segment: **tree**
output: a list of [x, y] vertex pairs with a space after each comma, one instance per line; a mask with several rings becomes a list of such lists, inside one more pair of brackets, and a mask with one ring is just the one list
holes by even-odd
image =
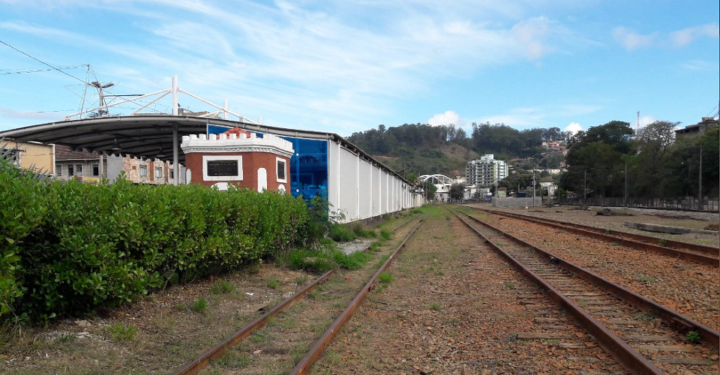
[[418, 175], [414, 173], [409, 173], [406, 177], [407, 180], [414, 184], [417, 183], [418, 177]]
[[568, 167], [568, 172], [561, 177], [561, 187], [566, 190], [583, 191], [586, 173], [588, 192], [605, 196], [622, 196], [624, 181], [624, 158], [632, 152], [632, 141], [631, 137], [634, 133], [628, 122], [612, 121], [603, 125], [592, 127], [586, 132], [577, 132], [568, 142], [569, 148], [566, 160]]
[[462, 200], [464, 197], [465, 185], [461, 183], [456, 183], [451, 185], [450, 190], [450, 198], [456, 200]]
[[423, 187], [425, 194], [425, 200], [430, 201], [434, 200], [435, 196], [435, 192], [437, 191], [437, 187], [433, 184], [429, 182], [425, 182], [424, 184], [423, 182]]
[[656, 197], [664, 195], [664, 178], [671, 177], [664, 174], [667, 151], [673, 143], [675, 138], [674, 129], [680, 123], [675, 123], [664, 121], [657, 121], [639, 130], [634, 146], [634, 155], [626, 160], [630, 165], [633, 187], [632, 191], [635, 195], [652, 197]]

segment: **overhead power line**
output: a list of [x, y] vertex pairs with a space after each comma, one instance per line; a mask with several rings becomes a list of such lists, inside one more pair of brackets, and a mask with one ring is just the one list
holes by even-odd
[[70, 74], [39, 59], [34, 57], [23, 51], [22, 51], [15, 47], [9, 44], [4, 41], [0, 40], [0, 44], [2, 44], [36, 61], [40, 62], [40, 63], [49, 67], [53, 70], [55, 70], [67, 76], [72, 78], [85, 84], [88, 83], [81, 79]]
[[[706, 117], [709, 116], [716, 111], [717, 108], [718, 110], [718, 104], [716, 104], [714, 108], [710, 111]], [[720, 110], [718, 111], [719, 113], [720, 111]]]
[[[0, 72], [0, 75], [4, 75], [23, 74], [40, 72], [51, 71], [56, 70], [54, 69], [35, 69], [31, 70], [12, 70], [14, 71], [7, 70]], [[77, 65], [61, 67], [57, 68], [58, 69], [65, 69], [84, 68], [88, 67], [88, 64], [80, 64], [82, 65]]]

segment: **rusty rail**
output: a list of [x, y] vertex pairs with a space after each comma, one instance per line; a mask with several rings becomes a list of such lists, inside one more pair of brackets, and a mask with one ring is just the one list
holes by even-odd
[[523, 219], [527, 218], [561, 225], [574, 227], [590, 231], [629, 238], [643, 242], [654, 243], [666, 247], [680, 249], [688, 249], [716, 256], [720, 256], [720, 250], [714, 247], [678, 241], [664, 239], [632, 233], [621, 231], [573, 223], [551, 219], [500, 211], [477, 208], [473, 207], [474, 209], [484, 211], [495, 214], [518, 217]]
[[292, 303], [305, 295], [321, 284], [328, 280], [335, 270], [329, 271], [294, 295], [285, 300], [266, 313], [235, 333], [229, 338], [214, 347], [207, 350], [194, 359], [187, 363], [179, 369], [171, 373], [173, 375], [192, 375], [197, 374], [208, 365], [210, 361], [220, 358], [226, 353], [228, 349], [238, 344], [250, 335], [254, 331], [263, 327], [273, 317]]
[[309, 351], [300, 361], [290, 373], [292, 375], [306, 374], [312, 366], [320, 357], [326, 348], [340, 331], [343, 325], [350, 319], [357, 308], [364, 300], [374, 285], [380, 274], [385, 271], [405, 246], [411, 237], [417, 230], [421, 226], [427, 215], [426, 215], [395, 250], [350, 303], [347, 307], [336, 319]]
[[616, 359], [637, 374], [650, 374], [659, 375], [664, 373], [647, 359], [599, 322], [573, 301], [568, 298], [558, 290], [497, 245], [455, 212], [451, 210], [465, 225], [481, 237], [495, 250], [510, 263], [522, 273], [538, 285], [547, 290], [551, 299], [570, 312], [578, 321], [582, 323], [589, 332], [599, 340], [602, 346], [616, 357]]
[[[720, 267], [720, 258], [707, 256], [643, 242], [631, 239], [605, 234], [605, 230], [594, 231], [584, 228], [580, 225], [561, 222], [552, 221], [521, 215], [512, 214], [498, 211], [475, 208], [475, 210], [522, 220], [528, 221], [585, 236], [602, 240], [607, 242], [620, 243], [625, 246], [642, 250], [646, 250], [677, 258], [709, 265]], [[718, 249], [715, 249], [716, 254]]]
[[608, 280], [603, 277], [581, 267], [558, 256], [546, 250], [527, 242], [501, 230], [490, 224], [472, 216], [465, 214], [466, 216], [479, 223], [501, 233], [505, 236], [522, 245], [533, 249], [546, 258], [551, 259], [569, 271], [596, 285], [612, 294], [618, 298], [639, 309], [644, 310], [655, 310], [662, 319], [683, 333], [694, 330], [698, 332], [704, 340], [713, 345], [717, 346], [720, 342], [720, 332], [712, 329], [701, 323], [696, 321], [689, 317], [655, 302]]
[[412, 217], [406, 221], [392, 229], [392, 232], [394, 232], [396, 231], [407, 224], [414, 219], [415, 219], [415, 216]]

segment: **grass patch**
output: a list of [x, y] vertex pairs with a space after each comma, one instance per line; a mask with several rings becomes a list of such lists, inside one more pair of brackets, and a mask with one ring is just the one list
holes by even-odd
[[126, 325], [119, 323], [115, 323], [108, 328], [108, 331], [113, 341], [120, 342], [127, 342], [133, 340], [138, 330], [137, 328], [131, 325]]
[[200, 313], [205, 313], [207, 309], [207, 303], [205, 299], [201, 297], [196, 300], [192, 303], [190, 307], [192, 311]]
[[287, 252], [283, 259], [283, 263], [292, 269], [297, 270], [301, 270], [313, 273], [324, 273], [336, 267], [336, 264], [329, 258], [325, 252], [316, 250], [298, 249], [292, 249], [291, 251]]
[[380, 234], [380, 239], [386, 241], [391, 239], [391, 233], [387, 231], [383, 230], [382, 230]]
[[221, 281], [223, 282], [216, 282], [211, 285], [210, 289], [210, 293], [215, 294], [220, 294], [229, 293], [233, 291], [234, 291], [235, 287], [234, 285], [226, 281]]
[[429, 305], [429, 308], [432, 310], [437, 311], [441, 310], [441, 306], [442, 307], [440, 303], [433, 303]]
[[[356, 270], [365, 266], [372, 256], [365, 252], [357, 252], [347, 255], [333, 246], [325, 246], [317, 250], [299, 249], [294, 249], [288, 252], [283, 258], [282, 262], [292, 269], [316, 273], [323, 273], [337, 267], [348, 270]], [[375, 245], [374, 251], [380, 251], [379, 245]], [[373, 244], [370, 248], [373, 249]]]
[[393, 276], [389, 273], [388, 272], [384, 272], [379, 275], [379, 280], [381, 284], [388, 285], [393, 280]]
[[279, 281], [276, 279], [271, 279], [267, 281], [267, 286], [270, 288], [274, 289], [278, 289], [280, 285]]
[[228, 351], [220, 358], [216, 360], [212, 361], [213, 365], [228, 368], [243, 368], [247, 367], [250, 363], [250, 357], [244, 354], [240, 354], [234, 351]]
[[688, 332], [686, 337], [691, 343], [696, 344], [700, 343], [701, 337], [698, 331], [691, 331], [689, 332]]
[[333, 239], [334, 241], [339, 242], [346, 242], [355, 240], [357, 238], [355, 232], [349, 227], [345, 225], [337, 224], [333, 224], [330, 228], [329, 233], [329, 237]]
[[514, 283], [510, 282], [505, 282], [504, 284], [505, 288], [513, 290], [516, 287]]
[[266, 332], [264, 332], [260, 330], [257, 330], [253, 332], [251, 336], [251, 341], [256, 342], [262, 342], [266, 340]]
[[347, 255], [340, 251], [333, 251], [333, 259], [337, 265], [344, 269], [349, 270], [356, 270], [361, 268], [367, 263], [371, 256], [363, 252], [357, 252]]

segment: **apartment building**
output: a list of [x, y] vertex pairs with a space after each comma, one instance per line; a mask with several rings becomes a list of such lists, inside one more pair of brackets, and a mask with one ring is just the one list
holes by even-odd
[[508, 164], [504, 161], [495, 159], [493, 154], [487, 154], [476, 160], [469, 161], [466, 170], [466, 182], [468, 185], [485, 186], [489, 186], [494, 185], [501, 180], [507, 177], [509, 173]]

